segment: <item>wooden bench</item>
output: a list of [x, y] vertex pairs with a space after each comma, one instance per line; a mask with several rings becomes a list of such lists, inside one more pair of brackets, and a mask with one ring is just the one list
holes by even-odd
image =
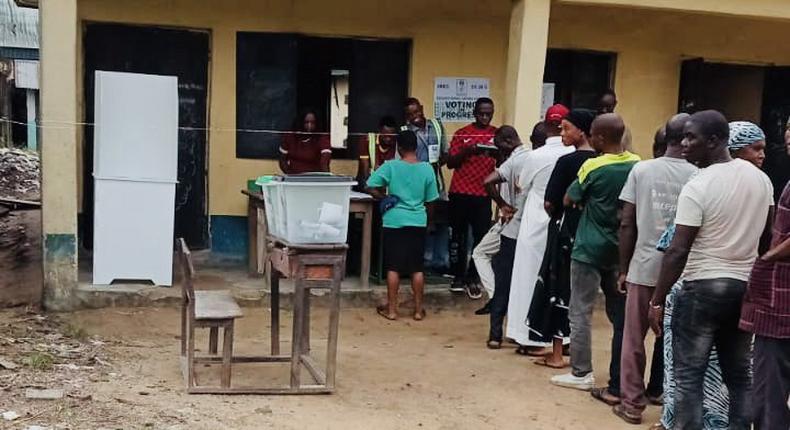
[[[235, 300], [228, 291], [194, 291], [194, 283], [195, 271], [192, 263], [191, 254], [184, 240], [178, 238], [177, 243], [178, 256], [183, 275], [182, 288], [181, 335], [181, 350], [182, 370], [186, 383], [187, 393], [204, 393], [208, 390], [218, 393], [231, 390], [231, 376], [233, 357], [234, 320], [243, 316], [241, 309]], [[195, 364], [202, 363], [216, 363], [221, 361], [221, 367], [220, 387], [198, 386], [197, 376], [195, 372]], [[195, 357], [195, 328], [209, 328], [209, 354], [215, 357]], [[221, 360], [217, 357], [219, 328], [223, 328], [223, 344]]]

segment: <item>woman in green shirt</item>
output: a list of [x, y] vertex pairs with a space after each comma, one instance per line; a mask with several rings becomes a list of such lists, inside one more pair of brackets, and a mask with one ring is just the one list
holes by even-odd
[[423, 258], [428, 221], [428, 211], [426, 204], [439, 198], [435, 176], [431, 165], [416, 158], [417, 138], [413, 131], [401, 131], [397, 137], [397, 147], [401, 159], [387, 161], [371, 175], [367, 182], [371, 195], [382, 200], [384, 257], [384, 267], [387, 272], [387, 304], [377, 307], [377, 313], [390, 320], [398, 319], [398, 290], [401, 274], [410, 274], [415, 305], [414, 319], [420, 321], [426, 316], [422, 306], [424, 285]]

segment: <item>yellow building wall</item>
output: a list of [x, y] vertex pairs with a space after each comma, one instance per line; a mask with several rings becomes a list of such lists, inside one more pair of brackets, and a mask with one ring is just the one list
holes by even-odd
[[[100, 0], [79, 0], [79, 16], [81, 20], [206, 29], [211, 32], [211, 46], [208, 157], [209, 211], [211, 215], [245, 215], [246, 204], [239, 192], [248, 178], [278, 171], [276, 161], [235, 159], [235, 102], [236, 31], [295, 32], [311, 35], [410, 38], [413, 44], [410, 77], [410, 93], [422, 100], [428, 114], [432, 113], [433, 81], [436, 76], [482, 76], [491, 78], [491, 96], [499, 103], [494, 123], [501, 123], [504, 117], [505, 85], [511, 2], [503, 0], [369, 1], [343, 0], [229, 0], [221, 2], [209, 0], [138, 0], [131, 2]], [[632, 132], [635, 151], [649, 157], [654, 130], [676, 111], [681, 63], [684, 59], [702, 57], [710, 61], [744, 64], [790, 64], [790, 52], [779, 48], [790, 27], [787, 21], [708, 14], [678, 12], [669, 10], [585, 5], [563, 0], [552, 4], [549, 32], [549, 47], [613, 52], [617, 54], [615, 85], [620, 101], [618, 112], [622, 114]], [[332, 170], [337, 173], [355, 174], [356, 162], [352, 160], [334, 160]], [[629, 3], [655, 7], [656, 0]], [[82, 103], [82, 94], [78, 84], [78, 101]], [[459, 125], [448, 125], [451, 134]]]
[[[549, 46], [555, 48], [582, 49], [614, 52], [618, 54], [615, 75], [615, 87], [619, 100], [618, 110], [632, 131], [634, 149], [643, 156], [649, 156], [655, 130], [677, 111], [681, 61], [685, 59], [701, 57], [711, 62], [764, 65], [790, 65], [790, 51], [779, 48], [790, 28], [790, 22], [644, 9], [560, 4], [553, 5], [550, 23]], [[745, 102], [745, 106], [752, 111], [759, 101], [754, 100], [762, 89], [746, 87], [742, 97], [752, 99]], [[634, 4], [651, 3], [635, 1]], [[754, 86], [759, 82], [753, 78]], [[734, 120], [747, 118], [729, 118]]]
[[[210, 215], [246, 215], [246, 201], [239, 191], [246, 186], [246, 179], [279, 171], [276, 161], [240, 159], [235, 158], [236, 135], [234, 131], [236, 124], [236, 31], [290, 32], [328, 36], [352, 36], [394, 38], [410, 38], [412, 42], [410, 93], [423, 101], [427, 115], [432, 116], [433, 81], [436, 76], [477, 76], [491, 78], [491, 95], [495, 101], [504, 100], [505, 73], [510, 2], [501, 0], [445, 0], [426, 2], [415, 0], [385, 1], [335, 0], [224, 0], [139, 0], [131, 1], [79, 0], [79, 16], [84, 21], [115, 22], [206, 29], [211, 31], [209, 123], [210, 131], [208, 139], [209, 156], [208, 193]], [[331, 167], [335, 173], [356, 174], [356, 160], [334, 160]], [[503, 109], [499, 109], [493, 120], [497, 123], [501, 121]], [[447, 124], [448, 133], [455, 131], [460, 125]]]

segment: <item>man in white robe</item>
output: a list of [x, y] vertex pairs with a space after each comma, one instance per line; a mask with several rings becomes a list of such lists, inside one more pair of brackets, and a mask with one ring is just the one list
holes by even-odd
[[520, 345], [519, 353], [525, 354], [533, 347], [541, 348], [551, 345], [530, 341], [527, 319], [538, 275], [542, 262], [546, 247], [550, 218], [544, 209], [545, 191], [550, 177], [558, 158], [574, 151], [575, 147], [563, 145], [559, 127], [562, 118], [557, 119], [549, 116], [553, 107], [547, 113], [546, 129], [547, 137], [545, 146], [533, 151], [525, 161], [519, 184], [526, 196], [522, 221], [518, 235], [507, 314], [506, 336], [514, 340]]

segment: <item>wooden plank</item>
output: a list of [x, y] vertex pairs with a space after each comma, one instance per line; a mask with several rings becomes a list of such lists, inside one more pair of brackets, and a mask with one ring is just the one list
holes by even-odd
[[326, 280], [332, 278], [333, 270], [333, 266], [325, 265], [308, 265], [305, 270], [305, 279], [310, 280]]
[[[232, 357], [231, 362], [234, 363], [274, 363], [291, 362], [291, 355], [265, 356], [239, 356], [237, 355]], [[216, 357], [203, 356], [205, 357], [194, 357], [194, 363], [199, 364], [218, 364], [222, 363], [223, 357], [214, 356]]]
[[231, 323], [225, 327], [223, 337], [223, 347], [221, 379], [221, 386], [225, 388], [229, 388], [231, 384], [232, 368], [232, 356], [234, 332], [234, 325]]
[[308, 371], [311, 375], [317, 384], [322, 385], [326, 385], [326, 376], [323, 370], [319, 368], [317, 364], [313, 358], [308, 354], [304, 354], [300, 357], [303, 364]]
[[297, 275], [295, 285], [293, 311], [292, 343], [290, 381], [291, 388], [298, 388], [300, 385], [300, 370], [301, 366], [300, 355], [300, 351], [302, 347], [302, 340], [304, 319], [303, 314], [304, 296], [306, 291], [301, 281]]
[[195, 291], [195, 318], [198, 320], [209, 320], [239, 318], [243, 316], [243, 312], [229, 292], [225, 291], [216, 291], [204, 290], [202, 291]]
[[187, 390], [187, 394], [209, 394], [232, 395], [291, 395], [314, 394], [330, 394], [334, 392], [334, 389], [319, 385], [307, 385], [296, 389], [284, 387], [280, 388], [257, 388], [233, 387], [229, 388], [209, 387], [194, 387]]
[[369, 288], [372, 242], [372, 221], [373, 216], [372, 203], [366, 205], [366, 209], [364, 213], [361, 256], [360, 277], [361, 288], [365, 289]]
[[270, 299], [271, 325], [270, 329], [271, 335], [271, 354], [275, 356], [280, 354], [280, 342], [279, 338], [280, 326], [279, 282], [280, 276], [278, 272], [270, 269]]
[[325, 382], [328, 387], [334, 389], [336, 373], [336, 363], [339, 327], [340, 301], [340, 294], [342, 273], [341, 272], [344, 262], [339, 262], [336, 266], [335, 281], [333, 286], [330, 307], [330, 317], [328, 331], [326, 373], [326, 377]]

